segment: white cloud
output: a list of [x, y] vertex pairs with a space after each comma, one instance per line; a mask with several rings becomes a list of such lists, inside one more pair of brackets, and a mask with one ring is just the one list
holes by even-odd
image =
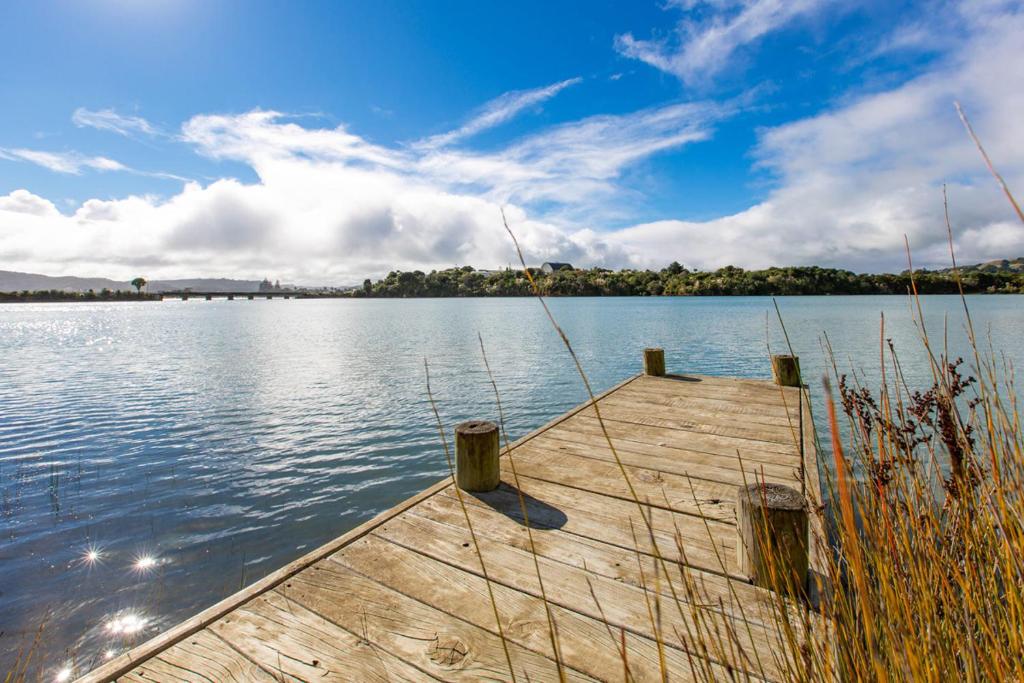
[[[893, 89], [856, 98], [829, 112], [764, 131], [756, 152], [759, 163], [777, 177], [777, 187], [765, 201], [737, 214], [706, 222], [660, 221], [617, 232], [615, 243], [652, 266], [665, 260], [657, 255], [674, 241], [680, 260], [705, 267], [726, 265], [763, 266], [788, 263], [838, 265], [867, 270], [898, 269], [904, 266], [903, 235], [908, 235], [918, 265], [940, 265], [948, 262], [941, 194], [941, 183], [947, 182], [961, 263], [1024, 255], [1024, 230], [986, 171], [979, 156], [961, 126], [952, 103], [955, 98], [963, 101], [986, 145], [1011, 188], [1024, 189], [1024, 139], [1018, 114], [1024, 106], [1024, 57], [1019, 48], [1019, 37], [1024, 34], [1024, 13], [995, 6], [985, 11], [965, 4], [957, 18], [964, 26], [969, 38], [931, 71]], [[1000, 64], [998, 78], [993, 76], [992, 67]]]
[[72, 121], [79, 127], [89, 127], [115, 133], [127, 137], [131, 137], [136, 134], [143, 134], [149, 136], [161, 135], [163, 133], [142, 117], [121, 115], [112, 109], [90, 110], [83, 108], [78, 108], [73, 112]]
[[396, 267], [425, 268], [470, 263], [483, 267], [511, 263], [516, 258], [500, 222], [500, 207], [506, 204], [529, 259], [571, 258], [587, 263], [628, 261], [626, 253], [584, 231], [529, 209], [536, 202], [561, 206], [589, 206], [610, 200], [622, 191], [614, 181], [628, 166], [655, 153], [702, 139], [725, 110], [710, 104], [676, 104], [615, 116], [596, 116], [550, 128], [489, 155], [449, 149], [386, 147], [370, 143], [344, 128], [303, 128], [279, 113], [259, 110], [237, 115], [199, 115], [183, 124], [181, 138], [206, 157], [246, 163], [257, 173], [258, 183], [219, 180], [205, 187], [190, 182], [181, 193], [165, 201], [144, 197], [87, 201], [72, 215], [46, 218], [0, 213], [0, 261], [32, 258], [19, 268], [47, 272], [91, 271], [125, 276], [145, 265], [148, 278], [206, 272], [250, 277], [270, 272], [295, 282], [349, 282]]
[[764, 200], [738, 213], [706, 221], [661, 220], [609, 231], [609, 223], [628, 224], [631, 208], [646, 200], [622, 179], [638, 162], [710, 137], [716, 124], [743, 104], [673, 103], [620, 115], [598, 115], [544, 129], [494, 151], [374, 144], [346, 128], [305, 128], [281, 113], [259, 110], [237, 115], [198, 115], [183, 124], [181, 138], [206, 157], [246, 164], [258, 178], [250, 183], [225, 178], [206, 185], [190, 183], [168, 199], [140, 196], [84, 202], [72, 215], [60, 215], [48, 200], [22, 189], [0, 198], [0, 262], [12, 269], [55, 274], [101, 273], [111, 277], [265, 276], [310, 283], [350, 283], [397, 268], [434, 268], [459, 263], [491, 268], [516, 260], [498, 215], [503, 203], [532, 263], [555, 259], [586, 265], [660, 267], [674, 259], [696, 267], [819, 264], [870, 270], [903, 268], [903, 233], [909, 235], [918, 265], [939, 265], [947, 261], [940, 184], [948, 181], [954, 226], [962, 262], [1024, 255], [1024, 234], [959, 124], [951, 100], [959, 97], [1011, 188], [1024, 193], [1024, 143], [1019, 115], [1024, 108], [1024, 54], [1018, 49], [1024, 18], [1018, 10], [972, 4], [957, 17], [965, 36], [954, 52], [933, 61], [928, 71], [890, 90], [848, 97], [829, 111], [760, 132], [754, 160], [775, 179]]
[[85, 170], [93, 170], [103, 172], [123, 172], [142, 176], [189, 183], [190, 179], [172, 173], [144, 171], [127, 166], [118, 161], [106, 157], [83, 155], [77, 152], [52, 152], [39, 150], [0, 148], [0, 159], [29, 162], [57, 173], [79, 175]]
[[829, 2], [829, 0], [764, 0], [722, 1], [683, 0], [669, 5], [689, 13], [701, 6], [708, 12], [699, 19], [690, 19], [689, 15], [680, 21], [672, 39], [641, 40], [628, 33], [615, 36], [614, 47], [624, 56], [639, 60], [670, 74], [689, 84], [707, 81], [727, 67], [731, 58], [740, 49], [789, 24], [798, 18], [813, 13]]
[[73, 152], [61, 153], [27, 149], [20, 149], [0, 148], [0, 158], [25, 161], [41, 166], [49, 170], [60, 173], [78, 175], [85, 168], [102, 171], [122, 171], [128, 169], [122, 164], [114, 160], [100, 156], [86, 156]]
[[8, 196], [0, 197], [0, 212], [20, 213], [36, 216], [58, 216], [59, 212], [53, 203], [35, 195], [23, 189], [12, 191]]
[[428, 147], [439, 147], [448, 145], [504, 123], [526, 109], [537, 105], [553, 97], [566, 88], [582, 82], [582, 78], [576, 77], [535, 89], [507, 92], [485, 104], [469, 121], [459, 128], [450, 132], [428, 138], [422, 144]]

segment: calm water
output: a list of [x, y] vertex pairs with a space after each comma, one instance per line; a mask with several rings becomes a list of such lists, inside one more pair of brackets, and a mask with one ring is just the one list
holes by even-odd
[[[447, 428], [464, 418], [494, 418], [493, 395], [481, 362], [477, 333], [481, 333], [496, 373], [513, 439], [585, 399], [579, 379], [536, 300], [472, 300], [310, 301], [301, 300], [7, 305], [0, 312], [0, 675], [46, 623], [36, 657], [45, 679], [71, 663], [77, 673], [188, 616], [427, 486], [446, 472], [425, 390], [423, 358], [429, 358], [434, 392]], [[767, 338], [781, 352], [781, 338], [769, 299], [757, 298], [558, 299], [550, 302], [598, 390], [639, 371], [643, 346], [665, 346], [669, 371], [768, 377]], [[912, 379], [926, 377], [904, 297], [809, 297], [779, 299], [791, 339], [817, 398], [824, 365], [820, 334], [826, 331], [841, 362], [851, 358], [870, 375], [877, 369], [880, 311]], [[990, 329], [994, 345], [1024, 367], [1024, 298], [971, 297], [977, 330]], [[924, 302], [930, 330], [940, 337], [946, 315], [951, 348], [963, 348], [964, 338], [960, 301], [952, 297], [929, 297]]]

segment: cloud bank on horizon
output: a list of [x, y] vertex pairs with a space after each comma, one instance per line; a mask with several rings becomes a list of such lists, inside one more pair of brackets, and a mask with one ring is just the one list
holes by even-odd
[[0, 196], [0, 262], [2, 269], [57, 274], [166, 277], [203, 275], [257, 277], [269, 272], [289, 281], [324, 284], [351, 283], [395, 269], [427, 269], [465, 263], [488, 269], [516, 261], [499, 215], [503, 206], [529, 261], [560, 260], [583, 266], [658, 268], [675, 259], [699, 268], [812, 264], [875, 271], [902, 267], [904, 234], [909, 238], [917, 264], [944, 264], [948, 258], [941, 189], [947, 183], [959, 258], [969, 262], [1024, 255], [1024, 234], [961, 127], [952, 103], [960, 99], [1010, 187], [1024, 193], [1024, 144], [1020, 113], [1024, 108], [1024, 9], [1016, 2], [983, 2], [947, 6], [944, 25], [901, 25], [860, 51], [873, 59], [889, 50], [934, 49], [938, 31], [951, 46], [904, 80], [839, 93], [819, 112], [760, 129], [748, 160], [771, 179], [762, 198], [739, 212], [698, 221], [672, 218], [637, 223], [631, 207], [646, 200], [625, 178], [641, 163], [715, 140], [716, 129], [748, 110], [772, 106], [770, 88], [751, 87], [739, 95], [715, 96], [714, 78], [739, 60], [755, 60], [758, 43], [801, 22], [819, 22], [836, 9], [827, 0], [680, 0], [664, 10], [682, 16], [669, 36], [645, 39], [623, 32], [608, 46], [640, 69], [656, 69], [678, 82], [687, 97], [612, 115], [596, 112], [518, 134], [498, 145], [473, 145], [474, 140], [566, 93], [585, 89], [593, 76], [580, 75], [528, 90], [511, 91], [477, 108], [455, 129], [402, 144], [378, 144], [342, 126], [316, 125], [285, 112], [258, 109], [232, 114], [196, 113], [173, 131], [113, 109], [76, 109], [72, 124], [151, 145], [183, 146], [203, 158], [248, 169], [253, 177], [187, 180], [173, 173], [142, 171], [107, 156], [0, 146], [2, 161], [40, 166], [56, 174], [131, 173], [181, 179], [183, 187], [171, 196], [140, 194], [87, 200], [65, 213], [54, 200], [22, 187]]

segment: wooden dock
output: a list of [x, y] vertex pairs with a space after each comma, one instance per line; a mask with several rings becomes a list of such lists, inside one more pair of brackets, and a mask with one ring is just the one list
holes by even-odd
[[[457, 493], [450, 477], [83, 677], [85, 681], [308, 681], [511, 680], [509, 658], [519, 681], [560, 680], [548, 617], [555, 622], [559, 660], [565, 680], [624, 680], [660, 680], [658, 630], [671, 680], [730, 679], [730, 665], [767, 681], [778, 675], [782, 644], [765, 616], [774, 594], [751, 584], [737, 567], [736, 503], [738, 486], [760, 480], [789, 485], [817, 499], [818, 467], [808, 410], [799, 389], [764, 381], [701, 376], [639, 376], [622, 383], [598, 397], [599, 412], [642, 506], [630, 492], [592, 405], [584, 404], [516, 441], [501, 458], [501, 486], [487, 493]], [[731, 633], [733, 653], [708, 653], [690, 645], [696, 622]], [[686, 602], [685, 575], [707, 595], [707, 601], [678, 610], [672, 594]], [[532, 529], [533, 555], [512, 470], [513, 463]], [[480, 555], [467, 528], [465, 510], [469, 513]]]

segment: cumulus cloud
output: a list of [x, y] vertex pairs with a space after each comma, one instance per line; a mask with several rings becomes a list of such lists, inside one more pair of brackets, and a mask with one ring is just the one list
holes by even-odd
[[535, 89], [508, 92], [485, 104], [476, 115], [458, 129], [439, 135], [428, 138], [422, 144], [429, 147], [442, 147], [497, 126], [513, 118], [523, 110], [537, 105], [553, 97], [566, 88], [582, 82], [582, 78], [576, 77]]
[[[816, 263], [868, 270], [903, 268], [903, 234], [908, 235], [917, 263], [934, 265], [948, 262], [940, 185], [948, 181], [957, 246], [963, 263], [1024, 254], [1024, 233], [963, 130], [953, 107], [954, 98], [963, 100], [1010, 187], [1024, 188], [1024, 142], [1017, 113], [1024, 104], [1024, 58], [1019, 49], [1019, 37], [1024, 31], [1024, 12], [992, 3], [986, 10], [977, 5], [965, 6], [958, 17], [967, 30], [968, 39], [932, 70], [891, 90], [862, 96], [826, 113], [764, 131], [756, 152], [758, 163], [778, 177], [778, 186], [766, 201], [737, 214], [706, 222], [662, 221], [626, 229], [615, 235], [618, 244], [632, 253], [647, 255], [643, 263], [660, 263], [649, 255], [675, 238], [680, 246], [682, 258], [705, 267], [737, 264], [756, 267], [782, 263]], [[992, 66], [1001, 65], [999, 79], [992, 77]]]
[[[426, 269], [459, 263], [493, 268], [516, 260], [500, 222], [499, 207], [504, 206], [530, 261], [567, 260], [579, 265], [661, 267], [673, 259], [697, 267], [817, 264], [875, 270], [903, 268], [903, 234], [908, 234], [919, 265], [939, 265], [947, 261], [940, 186], [947, 181], [958, 248], [964, 262], [1024, 254], [1024, 234], [959, 124], [951, 100], [960, 98], [1010, 187], [1024, 188], [1024, 142], [1018, 113], [1024, 108], [1024, 56], [1018, 48], [1024, 17], [1018, 8], [992, 3], [964, 9], [958, 18], [965, 36], [955, 51], [933, 61], [926, 71], [892, 89], [847, 97], [828, 111], [761, 131], [753, 157], [774, 180], [765, 200], [735, 214], [704, 221], [662, 220], [629, 226], [628, 207], [643, 199], [623, 177], [638, 162], [712, 137], [716, 125], [742, 107], [743, 103], [688, 102], [667, 104], [618, 115], [598, 115], [548, 127], [486, 153], [456, 146], [379, 145], [345, 127], [308, 127], [277, 111], [197, 115], [184, 123], [179, 138], [206, 158], [247, 165], [257, 177], [252, 183], [225, 178], [206, 184], [190, 182], [169, 198], [145, 196], [87, 200], [71, 215], [60, 214], [49, 200], [23, 189], [0, 198], [0, 262], [18, 270], [56, 274], [102, 273], [112, 277], [265, 276], [306, 283], [352, 283], [397, 267]], [[79, 162], [62, 165], [58, 157], [52, 170], [68, 173], [88, 166]]]
[[162, 135], [161, 131], [144, 118], [118, 114], [114, 109], [90, 110], [83, 108], [79, 108], [73, 111], [72, 120], [77, 127], [89, 127], [118, 134], [127, 137], [131, 137], [138, 134], [149, 136]]
[[4, 211], [12, 213], [18, 213], [36, 216], [58, 216], [59, 212], [53, 203], [35, 195], [23, 189], [12, 191], [8, 196], [0, 197], [0, 212]]
[[[687, 14], [679, 23], [672, 38], [644, 40], [635, 38], [630, 32], [615, 36], [614, 46], [624, 56], [641, 61], [670, 74], [689, 84], [709, 80], [730, 64], [730, 59], [738, 50], [791, 23], [796, 19], [819, 10], [828, 0], [680, 0], [669, 4], [670, 7], [684, 10]], [[694, 9], [707, 10], [699, 14], [699, 19], [690, 18]]]

